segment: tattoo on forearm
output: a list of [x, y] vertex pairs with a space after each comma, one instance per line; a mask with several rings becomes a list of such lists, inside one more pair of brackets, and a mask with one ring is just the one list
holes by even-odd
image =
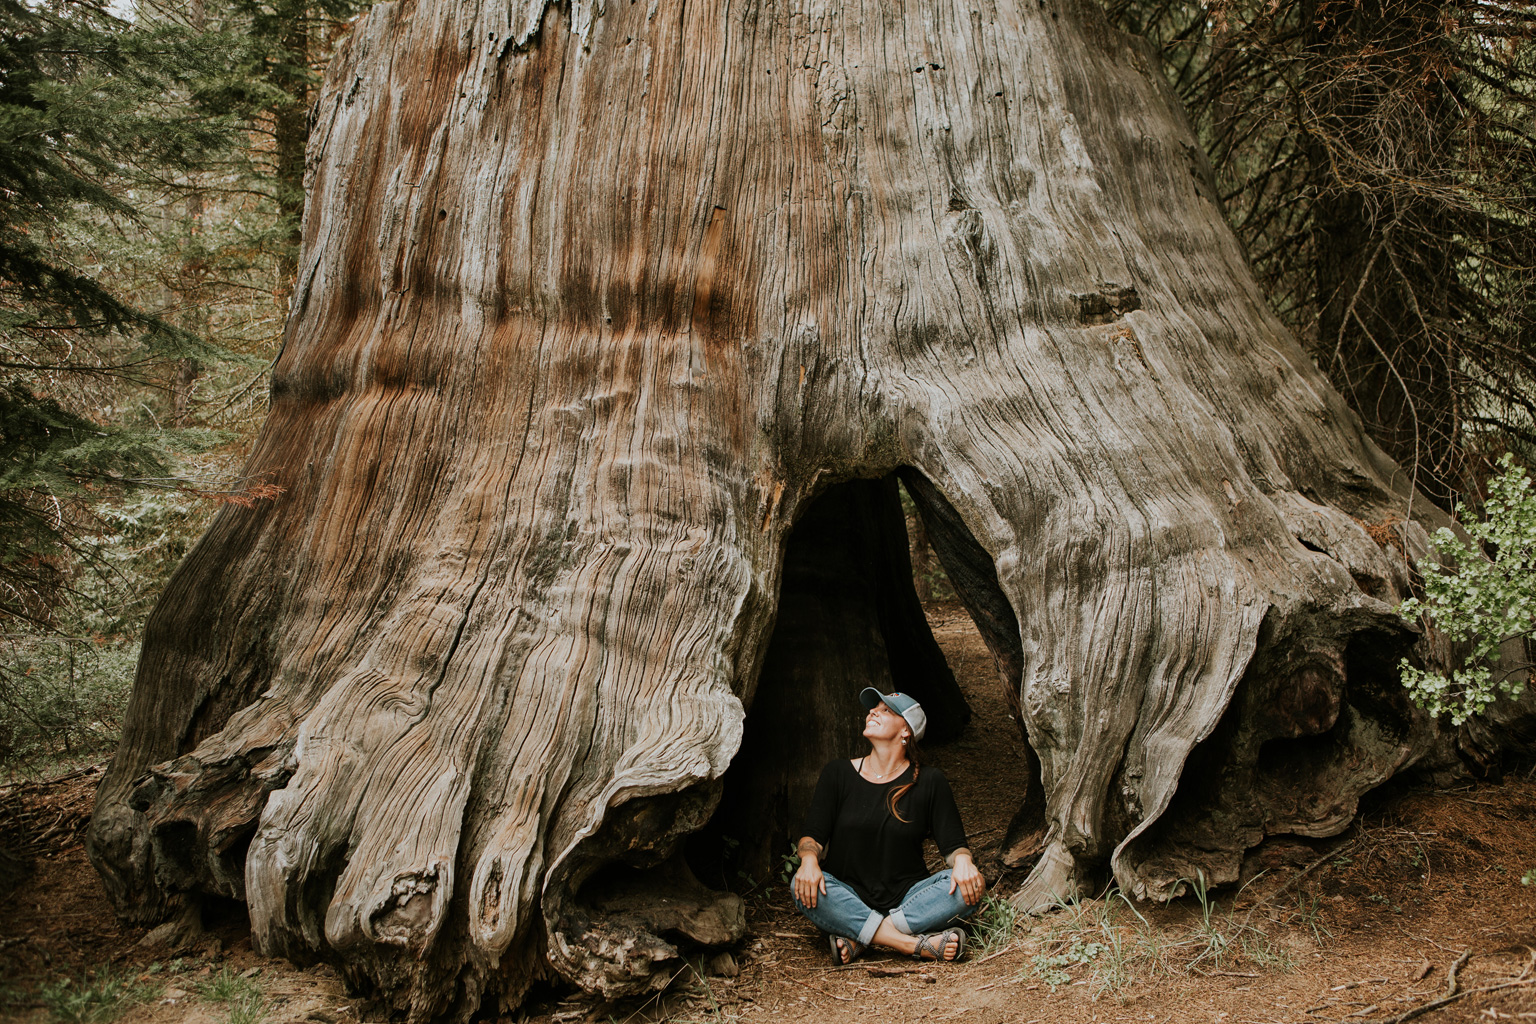
[[822, 846], [813, 839], [809, 837], [805, 837], [800, 840], [797, 849], [797, 854], [803, 858], [807, 856], [820, 857], [822, 850]]

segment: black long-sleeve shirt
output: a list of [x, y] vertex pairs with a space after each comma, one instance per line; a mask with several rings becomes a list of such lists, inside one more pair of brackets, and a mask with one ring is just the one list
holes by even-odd
[[931, 765], [920, 768], [915, 785], [898, 802], [906, 823], [899, 820], [889, 811], [888, 796], [891, 790], [912, 781], [912, 767], [885, 783], [873, 783], [863, 778], [848, 759], [829, 761], [820, 775], [801, 834], [814, 839], [823, 849], [820, 861], [823, 870], [849, 885], [872, 909], [884, 912], [895, 908], [911, 886], [929, 875], [922, 852], [923, 839], [931, 834], [945, 858], [966, 844], [966, 838], [954, 797], [944, 773]]

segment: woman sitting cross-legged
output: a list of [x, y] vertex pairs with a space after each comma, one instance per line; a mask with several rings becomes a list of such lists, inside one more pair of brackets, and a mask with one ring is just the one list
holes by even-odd
[[[915, 742], [925, 733], [926, 716], [918, 702], [903, 693], [884, 695], [869, 687], [860, 696], [868, 711], [863, 732], [872, 750], [862, 758], [831, 761], [821, 772], [798, 848], [801, 862], [792, 882], [797, 908], [827, 934], [836, 962], [847, 964], [872, 944], [923, 958], [957, 960], [963, 951], [965, 931], [952, 925], [975, 911], [986, 884], [974, 863], [948, 781], [937, 768], [919, 766]], [[950, 867], [929, 876], [921, 844], [931, 834]]]

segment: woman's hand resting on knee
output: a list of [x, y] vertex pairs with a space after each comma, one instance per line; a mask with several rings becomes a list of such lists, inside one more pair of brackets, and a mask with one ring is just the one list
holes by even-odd
[[985, 880], [968, 852], [962, 851], [954, 855], [954, 862], [951, 873], [950, 895], [959, 891], [966, 904], [974, 906], [981, 900], [986, 888]]
[[793, 878], [793, 892], [800, 903], [809, 908], [815, 908], [820, 896], [826, 894], [827, 888], [824, 875], [819, 865], [819, 845], [807, 837], [801, 840], [798, 851], [801, 858], [800, 865]]

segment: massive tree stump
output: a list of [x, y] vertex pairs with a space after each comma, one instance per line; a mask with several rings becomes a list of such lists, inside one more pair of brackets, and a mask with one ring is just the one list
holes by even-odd
[[[1425, 536], [1407, 484], [1268, 310], [1219, 211], [1204, 162], [1146, 49], [1074, 3], [692, 4], [491, 3], [403, 0], [376, 5], [339, 50], [314, 117], [302, 264], [268, 418], [248, 471], [285, 489], [276, 501], [226, 509], [174, 577], [149, 625], [122, 746], [99, 794], [89, 847], [122, 914], [151, 921], [206, 892], [246, 901], [258, 950], [327, 961], [424, 1019], [467, 1016], [488, 994], [514, 1005], [534, 979], [559, 976], [612, 996], [664, 984], [689, 946], [729, 943], [741, 933], [740, 905], [696, 879], [683, 840], [708, 826], [750, 715], [779, 600], [787, 537], [813, 499], [841, 481], [905, 474], [934, 543], [998, 659], [999, 698], [1017, 702], [1042, 786], [1015, 826], [1038, 860], [1020, 900], [1034, 904], [1108, 871], [1131, 893], [1164, 897], [1196, 869], [1229, 880], [1245, 847], [1272, 832], [1328, 833], [1344, 827], [1360, 794], [1422, 753], [1431, 730], [1397, 698], [1389, 668], [1414, 639], [1390, 612]], [[1201, 784], [1178, 786], [1193, 756]]]

